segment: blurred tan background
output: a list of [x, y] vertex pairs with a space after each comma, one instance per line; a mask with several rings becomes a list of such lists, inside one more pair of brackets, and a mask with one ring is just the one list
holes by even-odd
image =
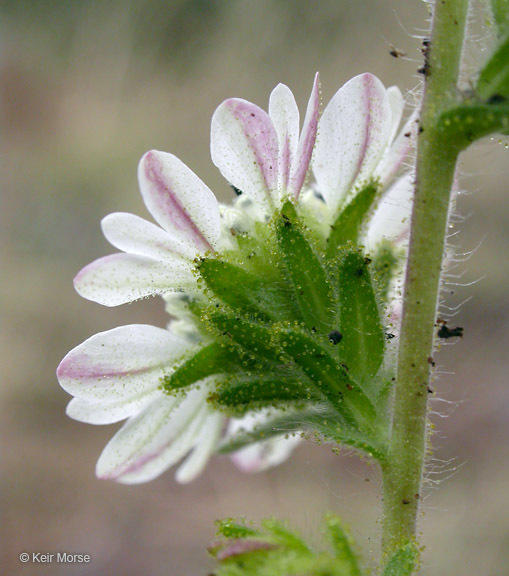
[[[345, 517], [366, 553], [378, 548], [379, 478], [375, 469], [350, 454], [334, 455], [327, 446], [303, 445], [289, 462], [260, 476], [241, 475], [225, 457], [215, 459], [200, 479], [185, 487], [175, 483], [171, 472], [151, 483], [131, 488], [94, 479], [96, 457], [118, 426], [95, 427], [70, 420], [63, 413], [69, 398], [58, 386], [54, 370], [67, 351], [94, 333], [128, 323], [166, 324], [162, 303], [157, 299], [110, 310], [80, 299], [71, 287], [74, 274], [93, 259], [113, 251], [102, 237], [98, 221], [111, 210], [147, 214], [137, 190], [136, 165], [144, 150], [156, 148], [173, 152], [192, 167], [223, 200], [231, 193], [209, 159], [209, 121], [214, 108], [226, 97], [240, 96], [266, 107], [271, 89], [280, 81], [291, 86], [303, 111], [316, 69], [321, 72], [324, 103], [350, 77], [365, 70], [377, 74], [386, 85], [398, 84], [405, 93], [418, 86], [419, 40], [411, 36], [425, 33], [427, 10], [421, 1], [319, 0], [204, 0], [58, 1], [0, 0], [1, 294], [1, 490], [0, 573], [12, 575], [206, 575], [213, 567], [206, 554], [217, 517], [244, 516], [255, 520], [272, 515], [284, 516], [311, 538], [327, 508]], [[430, 487], [441, 483], [440, 490], [429, 489], [422, 526], [425, 546], [423, 574], [438, 576], [470, 575], [497, 576], [509, 573], [509, 506], [508, 277], [509, 232], [507, 214], [508, 149], [496, 141], [483, 143], [464, 157], [462, 186], [472, 193], [459, 199], [458, 214], [467, 218], [451, 231], [459, 253], [475, 251], [454, 273], [465, 273], [457, 282], [480, 281], [466, 288], [449, 287], [445, 302], [451, 308], [470, 297], [453, 321], [465, 328], [464, 341], [444, 348], [437, 358], [441, 377], [434, 385], [442, 401], [433, 400], [436, 458], [430, 465]], [[21, 564], [17, 557], [22, 552], [85, 552], [93, 557], [89, 565]], [[394, 47], [408, 55], [395, 59], [388, 53]], [[475, 47], [470, 58], [474, 64], [479, 51]]]

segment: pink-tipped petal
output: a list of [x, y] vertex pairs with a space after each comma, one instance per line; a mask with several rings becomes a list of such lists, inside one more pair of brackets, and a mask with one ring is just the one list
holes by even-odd
[[179, 257], [193, 259], [196, 255], [196, 251], [193, 246], [159, 227], [135, 215], [126, 213], [112, 213], [105, 217], [101, 223], [103, 232], [107, 240], [118, 249], [128, 253], [140, 255], [171, 264]]
[[278, 155], [279, 189], [282, 193], [287, 190], [290, 182], [291, 169], [296, 160], [299, 137], [299, 111], [292, 92], [285, 84], [279, 84], [271, 93], [269, 101], [269, 115], [274, 125], [278, 138], [279, 151]]
[[75, 289], [81, 296], [87, 299], [109, 307], [124, 304], [149, 296], [187, 289], [191, 289], [195, 284], [195, 279], [192, 273], [192, 263], [176, 256], [171, 264], [168, 263], [169, 255], [164, 263], [142, 256], [121, 253], [108, 256], [96, 260], [81, 270], [74, 280]]
[[141, 483], [154, 479], [179, 460], [192, 449], [200, 432], [206, 416], [207, 407], [205, 402], [207, 390], [203, 387], [189, 392], [184, 399], [175, 402], [174, 398], [166, 396], [155, 401], [139, 414], [126, 422], [105, 447], [96, 465], [96, 473], [99, 478], [110, 479], [127, 484]]
[[160, 383], [159, 379], [165, 374], [172, 371], [174, 363], [196, 347], [192, 345], [186, 340], [175, 335], [167, 330], [148, 325], [127, 325], [94, 335], [70, 351], [61, 362], [57, 370], [57, 376], [61, 386], [69, 393], [82, 401], [90, 403], [100, 403], [106, 406], [137, 399], [157, 389]]
[[298, 145], [295, 161], [292, 168], [290, 192], [296, 198], [298, 198], [306, 177], [311, 161], [316, 139], [318, 126], [320, 106], [320, 89], [319, 74], [316, 73], [311, 94], [308, 104], [303, 126]]
[[211, 125], [211, 156], [214, 163], [229, 182], [244, 193], [249, 195], [268, 211], [277, 198], [278, 150], [278, 138], [271, 119], [268, 114], [256, 105], [241, 99], [229, 99], [222, 103], [213, 114]]
[[220, 219], [218, 203], [212, 191], [182, 162], [172, 154], [152, 150], [146, 153], [139, 162], [138, 175], [141, 193], [147, 207], [155, 219], [162, 227], [185, 243], [190, 243], [196, 254], [214, 250], [219, 240], [220, 234]]
[[323, 195], [332, 212], [335, 212], [355, 183], [361, 185], [365, 179], [369, 179], [389, 142], [392, 117], [388, 96], [382, 83], [372, 74], [363, 74], [352, 79], [341, 88], [330, 101], [320, 120], [313, 161], [313, 169], [317, 182], [319, 192]]

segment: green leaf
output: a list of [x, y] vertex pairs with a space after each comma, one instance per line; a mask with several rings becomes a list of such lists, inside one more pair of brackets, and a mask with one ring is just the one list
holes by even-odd
[[411, 542], [399, 548], [389, 560], [385, 566], [383, 573], [383, 576], [410, 576], [416, 570], [419, 558], [419, 552], [417, 546], [412, 542]]
[[373, 381], [382, 363], [384, 357], [385, 337], [381, 323], [380, 315], [370, 274], [368, 268], [369, 260], [356, 250], [347, 250], [340, 256], [337, 266], [338, 271], [339, 321], [340, 331], [343, 337], [338, 347], [338, 352], [353, 378], [366, 390], [376, 396], [377, 389], [373, 390]]
[[507, 34], [503, 41], [499, 45], [489, 60], [480, 73], [476, 91], [480, 99], [488, 102], [495, 99], [509, 99], [509, 34]]
[[330, 281], [313, 248], [306, 237], [293, 205], [289, 200], [283, 206], [280, 217], [276, 223], [276, 231], [278, 243], [287, 277], [293, 290], [293, 296], [299, 308], [306, 327], [310, 330], [314, 329], [322, 332], [327, 330], [335, 305], [333, 298]]
[[357, 555], [354, 549], [354, 541], [340, 519], [334, 515], [329, 515], [326, 519], [326, 525], [333, 548], [335, 554], [338, 561], [350, 567], [350, 576], [361, 576], [362, 573]]
[[243, 318], [234, 311], [229, 310], [225, 308], [215, 308], [213, 307], [204, 312], [203, 318], [208, 325], [214, 329], [216, 333], [222, 340], [241, 347], [249, 356], [253, 360], [256, 358], [281, 364], [285, 361], [282, 350], [278, 343], [274, 341], [272, 333], [268, 327], [262, 324], [253, 322]]
[[332, 227], [327, 243], [326, 257], [329, 259], [333, 258], [337, 255], [339, 247], [351, 242], [357, 244], [362, 225], [376, 197], [378, 190], [377, 183], [371, 182], [359, 191], [346, 207], [339, 213]]
[[263, 321], [271, 321], [285, 318], [292, 315], [292, 303], [288, 301], [273, 282], [264, 280], [264, 278], [246, 271], [239, 267], [229, 263], [213, 259], [203, 259], [198, 266], [200, 274], [210, 289], [219, 299], [244, 315], [248, 315], [256, 317]]
[[215, 342], [198, 351], [195, 355], [182, 364], [172, 373], [161, 378], [161, 384], [163, 389], [167, 392], [181, 389], [212, 375], [234, 372], [238, 371], [241, 367], [242, 359], [236, 350], [231, 347], [227, 347], [223, 344]]
[[254, 373], [251, 377], [245, 376], [235, 377], [221, 382], [211, 400], [217, 404], [234, 410], [236, 414], [241, 415], [248, 410], [266, 408], [275, 408], [280, 407], [286, 403], [317, 401], [324, 401], [316, 396], [316, 392], [306, 383], [294, 378], [285, 378], [276, 374], [263, 375]]

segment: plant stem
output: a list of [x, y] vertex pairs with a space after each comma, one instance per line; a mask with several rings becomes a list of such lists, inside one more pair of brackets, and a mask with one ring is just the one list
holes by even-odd
[[451, 193], [459, 147], [437, 128], [438, 115], [458, 102], [458, 80], [465, 25], [469, 0], [436, 0], [433, 17], [431, 39], [424, 41], [425, 66], [422, 70], [425, 80], [418, 139], [415, 191], [405, 289], [392, 426], [387, 459], [382, 467], [384, 485], [383, 502], [384, 508], [382, 546], [384, 559], [399, 546], [416, 539], [416, 524], [427, 445], [427, 400], [430, 381], [430, 358], [432, 354], [437, 307]]

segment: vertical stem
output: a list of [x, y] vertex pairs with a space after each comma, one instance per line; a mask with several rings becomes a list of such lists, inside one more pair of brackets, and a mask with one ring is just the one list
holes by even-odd
[[382, 467], [384, 483], [384, 510], [382, 544], [384, 558], [403, 543], [416, 540], [416, 524], [426, 452], [427, 402], [430, 374], [428, 358], [432, 355], [434, 331], [451, 191], [459, 148], [452, 142], [446, 140], [437, 128], [438, 115], [458, 101], [457, 86], [464, 33], [469, 0], [436, 0], [434, 8], [431, 39], [424, 42], [425, 64], [425, 82], [418, 141], [415, 191], [408, 261], [406, 273], [404, 301], [392, 426], [387, 459]]

